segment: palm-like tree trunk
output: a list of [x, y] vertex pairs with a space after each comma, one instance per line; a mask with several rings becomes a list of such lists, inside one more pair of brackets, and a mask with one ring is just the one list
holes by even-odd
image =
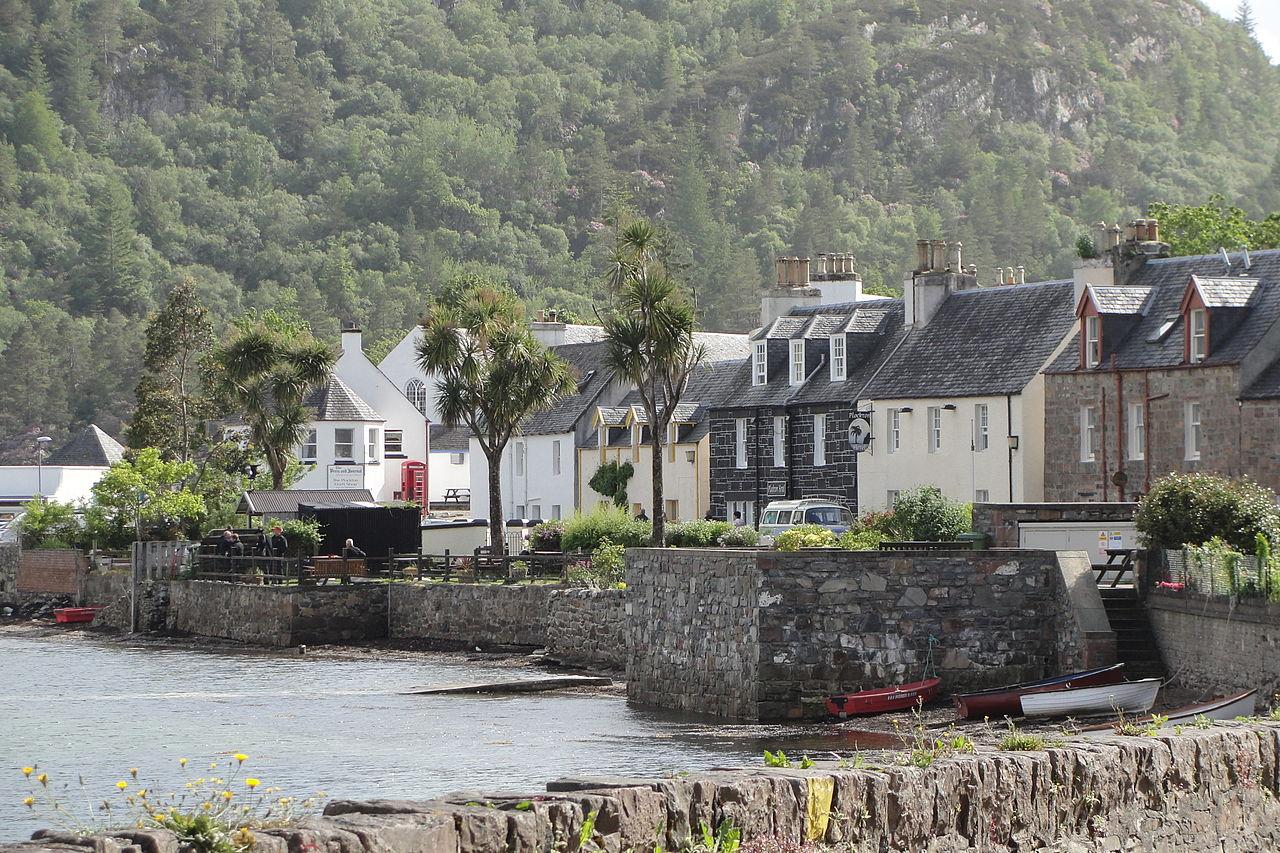
[[489, 529], [492, 555], [503, 556], [505, 552], [505, 545], [502, 512], [500, 476], [501, 450], [498, 450], [496, 459], [491, 453], [486, 453], [488, 464], [489, 498]]
[[653, 547], [662, 548], [665, 543], [665, 523], [664, 500], [663, 469], [661, 434], [655, 429], [651, 429], [651, 437], [652, 451], [651, 455], [652, 515], [652, 536], [651, 543]]

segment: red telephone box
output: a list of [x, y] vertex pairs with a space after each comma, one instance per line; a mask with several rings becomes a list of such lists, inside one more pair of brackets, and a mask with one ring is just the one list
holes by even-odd
[[426, 463], [415, 460], [407, 460], [402, 463], [400, 496], [402, 500], [419, 503], [423, 516], [428, 512], [427, 467]]

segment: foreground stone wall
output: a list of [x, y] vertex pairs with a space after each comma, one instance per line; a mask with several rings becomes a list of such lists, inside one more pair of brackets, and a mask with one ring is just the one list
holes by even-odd
[[550, 599], [559, 587], [539, 584], [497, 585], [493, 584], [430, 583], [393, 585], [391, 597], [390, 638], [424, 640], [446, 646], [452, 644], [461, 647], [508, 645], [539, 647], [547, 645]]
[[1197, 595], [1155, 591], [1148, 595], [1146, 602], [1151, 627], [1170, 675], [1184, 685], [1205, 693], [1230, 694], [1258, 688], [1260, 704], [1269, 704], [1280, 689], [1280, 604], [1240, 601]]
[[[1262, 723], [1245, 726], [1229, 723], [1138, 738], [1111, 737], [1038, 752], [987, 752], [939, 760], [923, 769], [895, 764], [845, 770], [821, 765], [809, 770], [750, 769], [644, 779], [568, 779], [550, 783], [545, 794], [462, 792], [427, 801], [337, 801], [299, 827], [256, 832], [255, 853], [324, 850], [365, 853], [493, 853], [504, 851], [579, 851], [578, 836], [587, 816], [594, 814], [593, 850], [686, 850], [700, 825], [733, 821], [748, 844], [761, 841], [761, 849], [795, 849], [807, 840], [833, 845], [839, 850], [988, 851], [1252, 851], [1280, 849], [1280, 806], [1277, 767], [1280, 726]], [[1, 853], [83, 853], [87, 847], [113, 853], [148, 853], [177, 850], [176, 838], [162, 831], [123, 833], [116, 842], [55, 835], [35, 843], [0, 848]]]
[[[823, 716], [823, 698], [839, 693], [923, 678], [933, 636], [933, 667], [944, 678], [944, 691], [961, 691], [1034, 678], [1083, 664], [1091, 643], [1104, 643], [1109, 634], [1094, 584], [1093, 618], [1101, 614], [1103, 635], [1096, 633], [1096, 619], [1081, 619], [1055, 552], [1018, 550], [934, 552], [851, 552], [832, 549], [796, 552], [716, 551], [634, 549], [628, 552], [629, 636], [628, 696], [641, 704], [750, 720]], [[1071, 593], [1088, 592], [1088, 587], [1072, 584]]]
[[387, 627], [387, 587], [380, 584], [329, 585], [304, 588], [246, 585], [207, 581], [174, 581], [169, 584], [170, 597], [165, 627], [167, 631], [277, 647], [385, 638]]
[[548, 655], [566, 665], [620, 670], [625, 668], [627, 656], [626, 617], [626, 590], [562, 589], [553, 593], [549, 600], [546, 648]]
[[16, 584], [18, 567], [20, 556], [20, 546], [15, 543], [0, 543], [0, 601], [6, 600], [16, 592]]
[[1020, 546], [1019, 525], [1024, 522], [1132, 522], [1138, 505], [1131, 502], [1098, 502], [1030, 503], [1019, 504], [974, 503], [972, 509], [972, 526], [975, 531], [986, 533], [991, 537], [991, 546], [998, 548], [1016, 548]]

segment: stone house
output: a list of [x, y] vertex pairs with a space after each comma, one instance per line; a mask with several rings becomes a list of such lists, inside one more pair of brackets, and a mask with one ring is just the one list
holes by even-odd
[[1275, 490], [1280, 484], [1280, 250], [1168, 258], [1154, 221], [1138, 220], [1124, 241], [1114, 228], [1103, 258], [1080, 264], [1075, 276], [1076, 328], [1072, 343], [1047, 372], [1045, 488], [1047, 500], [1127, 500], [1145, 493], [1154, 479], [1171, 472], [1209, 471], [1229, 476], [1247, 475]]

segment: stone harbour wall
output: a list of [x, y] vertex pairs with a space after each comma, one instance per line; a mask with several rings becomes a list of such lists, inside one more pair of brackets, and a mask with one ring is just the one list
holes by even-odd
[[[826, 761], [808, 770], [756, 768], [634, 779], [563, 779], [549, 784], [545, 793], [460, 792], [430, 800], [335, 801], [297, 827], [256, 831], [255, 853], [325, 850], [361, 853], [499, 853], [503, 851], [577, 851], [584, 821], [594, 814], [593, 850], [623, 851], [688, 849], [701, 823], [714, 827], [731, 820], [748, 844], [759, 843], [761, 849], [798, 849], [806, 840], [831, 845], [837, 850], [1000, 851], [1040, 850], [1044, 853], [1254, 851], [1280, 849], [1279, 725], [1221, 723], [1209, 729], [1164, 730], [1155, 737], [1107, 737], [1041, 751], [1012, 753], [992, 751], [941, 759], [922, 769], [895, 763], [843, 770]], [[0, 847], [0, 853], [153, 853], [178, 850], [176, 838], [163, 830], [122, 832], [112, 838], [84, 839], [53, 832], [30, 843]]]
[[0, 601], [9, 600], [17, 591], [16, 585], [18, 568], [21, 550], [17, 543], [0, 543]]
[[1146, 604], [1150, 624], [1170, 676], [1182, 684], [1202, 692], [1226, 695], [1257, 689], [1259, 705], [1269, 704], [1280, 689], [1280, 605], [1155, 590], [1147, 595]]
[[165, 627], [168, 632], [203, 636], [277, 647], [385, 638], [387, 623], [387, 586], [380, 584], [327, 585], [301, 589], [263, 585], [246, 585], [209, 581], [174, 581], [169, 583], [170, 597]]
[[[628, 550], [629, 635], [628, 696], [640, 704], [753, 721], [824, 716], [823, 699], [830, 695], [920, 679], [924, 675], [933, 637], [932, 666], [944, 679], [944, 692], [975, 689], [1034, 678], [1084, 664], [1090, 645], [1104, 645], [1110, 631], [1080, 617], [1079, 594], [1089, 591], [1087, 584], [1068, 589], [1057, 553], [1044, 551], [1012, 550], [933, 552], [851, 552], [833, 549], [793, 552], [662, 550]], [[1092, 617], [1104, 613], [1094, 585]]]
[[454, 645], [461, 648], [509, 645], [539, 647], [547, 645], [550, 599], [560, 587], [540, 584], [489, 584], [427, 583], [429, 584], [393, 584], [391, 598], [390, 635], [392, 639], [425, 640], [445, 646]]
[[549, 656], [565, 665], [620, 670], [625, 668], [627, 656], [626, 617], [626, 590], [562, 589], [553, 593], [549, 601], [546, 649]]

